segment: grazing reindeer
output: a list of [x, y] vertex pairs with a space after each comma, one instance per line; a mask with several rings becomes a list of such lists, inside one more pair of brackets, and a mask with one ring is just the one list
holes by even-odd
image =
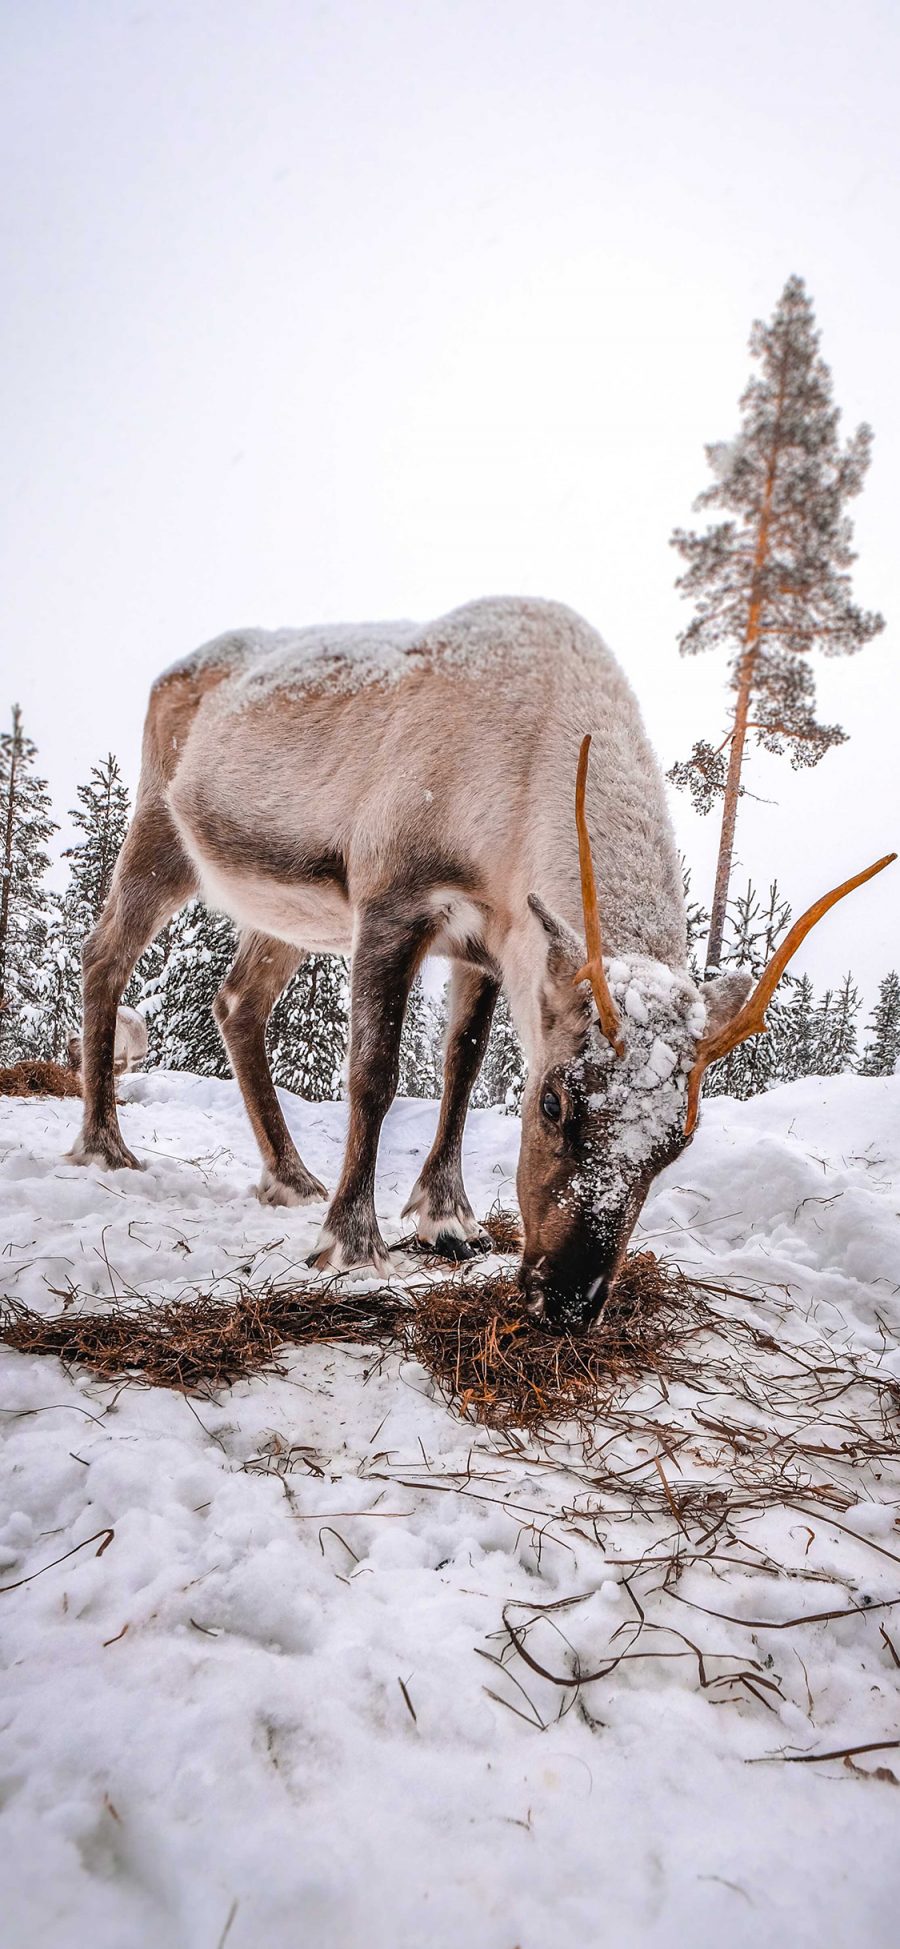
[[[381, 1126], [397, 1085], [400, 1032], [412, 979], [429, 950], [453, 959], [444, 1089], [435, 1142], [409, 1199], [421, 1239], [463, 1257], [488, 1245], [465, 1194], [461, 1166], [463, 1123], [502, 983], [529, 1060], [518, 1182], [525, 1237], [522, 1278], [530, 1310], [562, 1328], [586, 1325], [600, 1312], [653, 1176], [683, 1148], [696, 1117], [702, 1067], [763, 1026], [763, 1008], [787, 956], [783, 950], [749, 1001], [749, 978], [728, 974], [697, 988], [688, 971], [683, 891], [659, 773], [626, 678], [597, 634], [569, 609], [541, 601], [501, 599], [472, 603], [430, 626], [403, 624], [228, 634], [166, 671], [151, 693], [136, 809], [102, 917], [84, 951], [84, 1125], [75, 1156], [114, 1168], [137, 1164], [118, 1130], [112, 1075], [117, 1001], [138, 956], [173, 912], [197, 891], [240, 923], [241, 944], [213, 1008], [263, 1156], [260, 1196], [273, 1204], [304, 1204], [327, 1195], [297, 1154], [279, 1106], [264, 1051], [267, 1014], [305, 952], [353, 950], [349, 1123], [344, 1163], [312, 1261], [320, 1267], [390, 1266], [374, 1210], [375, 1161]], [[811, 909], [784, 943], [789, 953], [823, 910], [865, 874]], [[584, 731], [577, 786], [577, 848], [571, 826], [571, 768]], [[591, 847], [599, 864], [600, 901], [595, 890]]]
[[[149, 1046], [147, 1026], [144, 1017], [135, 1009], [127, 1005], [120, 1005], [117, 1010], [115, 1035], [113, 1068], [116, 1075], [130, 1072], [138, 1068], [146, 1058]], [[82, 1034], [73, 1033], [68, 1036], [67, 1049], [69, 1067], [78, 1072], [82, 1068]]]

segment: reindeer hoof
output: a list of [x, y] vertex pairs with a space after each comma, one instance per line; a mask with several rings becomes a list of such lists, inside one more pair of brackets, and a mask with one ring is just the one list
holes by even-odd
[[434, 1214], [423, 1204], [412, 1199], [406, 1209], [416, 1211], [418, 1243], [421, 1250], [456, 1261], [464, 1261], [492, 1250], [492, 1242], [487, 1232], [476, 1220], [467, 1202], [459, 1202], [455, 1208]]
[[472, 1239], [461, 1237], [456, 1233], [446, 1230], [438, 1231], [433, 1245], [426, 1247], [436, 1255], [458, 1262], [463, 1262], [478, 1257], [490, 1248], [490, 1241], [486, 1235], [479, 1235]]
[[145, 1167], [126, 1146], [118, 1134], [104, 1133], [87, 1133], [83, 1132], [67, 1155], [66, 1161], [79, 1165], [96, 1165], [103, 1169], [112, 1170], [129, 1169], [141, 1172]]
[[350, 1219], [330, 1221], [323, 1227], [313, 1253], [308, 1256], [307, 1263], [313, 1269], [337, 1274], [372, 1267], [384, 1278], [398, 1276], [398, 1265], [388, 1250], [376, 1226], [367, 1222], [355, 1223]]
[[275, 1177], [269, 1170], [264, 1169], [256, 1194], [260, 1202], [273, 1207], [300, 1207], [325, 1200], [328, 1194], [324, 1186], [308, 1172], [298, 1171], [283, 1178]]

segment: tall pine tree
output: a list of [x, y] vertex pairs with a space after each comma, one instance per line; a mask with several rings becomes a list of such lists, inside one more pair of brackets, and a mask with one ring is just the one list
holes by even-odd
[[36, 746], [25, 733], [19, 706], [13, 706], [11, 730], [0, 734], [0, 1062], [7, 1063], [42, 1052], [41, 982], [53, 902], [43, 883], [50, 862], [45, 845], [57, 826], [50, 816], [50, 801], [46, 783], [35, 772]]
[[788, 279], [770, 324], [754, 323], [749, 348], [758, 366], [741, 400], [742, 423], [734, 442], [707, 446], [707, 458], [716, 478], [695, 503], [698, 509], [722, 509], [727, 517], [703, 532], [676, 531], [672, 541], [687, 565], [677, 585], [696, 604], [694, 617], [679, 639], [683, 655], [727, 646], [731, 654], [729, 681], [733, 699], [728, 730], [717, 747], [703, 739], [668, 775], [689, 791], [701, 813], [721, 803], [722, 821], [707, 953], [707, 969], [719, 967], [722, 957], [737, 812], [748, 736], [770, 753], [789, 755], [794, 767], [815, 765], [831, 746], [845, 739], [841, 727], [817, 722], [810, 653], [817, 647], [829, 656], [857, 652], [883, 625], [883, 618], [856, 608], [851, 598], [849, 570], [855, 558], [845, 503], [860, 492], [870, 460], [871, 430], [865, 425], [842, 447], [829, 367], [821, 360], [812, 304], [799, 277]]

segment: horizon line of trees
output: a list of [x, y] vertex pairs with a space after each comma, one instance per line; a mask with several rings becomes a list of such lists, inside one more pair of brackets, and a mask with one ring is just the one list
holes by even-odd
[[[78, 837], [65, 853], [69, 880], [62, 894], [48, 886], [49, 840], [57, 827], [46, 782], [37, 772], [37, 753], [15, 706], [11, 730], [0, 733], [0, 1066], [29, 1058], [65, 1059], [68, 1033], [81, 1021], [81, 949], [104, 904], [129, 818], [129, 794], [113, 754], [93, 767], [70, 815]], [[900, 1059], [900, 975], [893, 969], [884, 976], [860, 1047], [861, 996], [851, 973], [817, 997], [809, 977], [786, 974], [768, 1011], [769, 1033], [741, 1045], [706, 1074], [707, 1093], [748, 1097], [781, 1081], [847, 1072], [873, 1076], [893, 1073]], [[140, 959], [123, 998], [146, 1016], [150, 1041], [149, 1064], [223, 1078], [232, 1073], [210, 1009], [235, 954], [237, 934], [233, 922], [194, 899], [170, 921]], [[312, 1101], [341, 1095], [349, 1021], [349, 971], [343, 956], [309, 956], [272, 1009], [267, 1038], [275, 1081]], [[775, 882], [764, 900], [749, 882], [745, 892], [728, 903], [719, 959], [722, 966], [740, 966], [758, 977], [792, 916]], [[440, 1093], [445, 1007], [418, 979], [411, 994], [401, 1047], [400, 1093], [432, 1098]], [[525, 1060], [503, 995], [472, 1102], [518, 1111], [524, 1085]], [[693, 896], [687, 868], [683, 869], [691, 967], [697, 981], [711, 917]]]

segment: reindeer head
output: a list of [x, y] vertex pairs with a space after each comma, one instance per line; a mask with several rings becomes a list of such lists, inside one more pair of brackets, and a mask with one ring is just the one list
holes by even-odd
[[830, 906], [897, 857], [890, 855], [818, 900], [791, 929], [751, 994], [752, 976], [724, 974], [698, 988], [688, 973], [636, 954], [603, 959], [597, 896], [583, 805], [590, 739], [582, 742], [576, 791], [576, 814], [588, 959], [573, 931], [533, 895], [528, 902], [543, 930], [546, 961], [541, 989], [542, 1049], [524, 1096], [518, 1186], [525, 1240], [520, 1276], [531, 1313], [562, 1331], [585, 1328], [597, 1318], [617, 1276], [630, 1237], [654, 1176], [681, 1153], [695, 1128], [705, 1067], [766, 1026], [764, 1013], [785, 967], [809, 930]]

